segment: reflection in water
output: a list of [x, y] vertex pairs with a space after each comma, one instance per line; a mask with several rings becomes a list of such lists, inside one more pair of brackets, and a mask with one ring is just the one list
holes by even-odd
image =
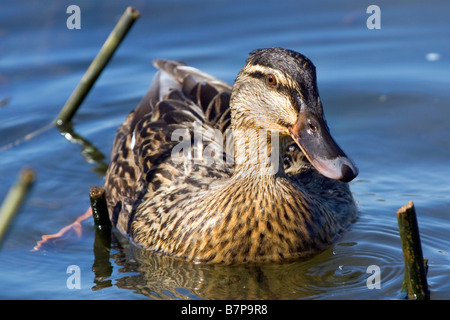
[[108, 164], [104, 162], [105, 156], [89, 141], [80, 135], [76, 133], [73, 129], [72, 123], [67, 123], [63, 125], [56, 126], [61, 133], [64, 138], [70, 142], [81, 146], [81, 153], [87, 163], [97, 163], [97, 167], [92, 170], [97, 173], [101, 176], [104, 176], [108, 167]]
[[[372, 293], [373, 298], [378, 298], [381, 290], [369, 290], [366, 284], [368, 276], [367, 267], [374, 264], [379, 265], [382, 270], [383, 295], [390, 291], [395, 295], [399, 293], [401, 288], [402, 262], [401, 250], [400, 255], [384, 256], [382, 247], [372, 246], [351, 242], [341, 243], [308, 260], [284, 263], [249, 264], [230, 266], [187, 262], [139, 248], [131, 244], [120, 234], [113, 233], [111, 253], [107, 236], [99, 234], [98, 229], [94, 246], [95, 259], [93, 267], [95, 274], [95, 285], [91, 290], [98, 290], [114, 285], [157, 300], [164, 299], [251, 299], [278, 299], [345, 298], [350, 291], [353, 297], [357, 291], [363, 293], [368, 299]], [[113, 284], [110, 279], [115, 266], [120, 268]]]
[[95, 285], [92, 289], [94, 291], [103, 289], [112, 286], [112, 281], [110, 278], [113, 268], [109, 260], [110, 258], [111, 236], [111, 232], [110, 228], [96, 227], [94, 245], [93, 249], [94, 253], [94, 262], [92, 267], [95, 277], [94, 281]]
[[[252, 265], [226, 266], [199, 264], [184, 261], [142, 249], [123, 241], [123, 236], [117, 235], [122, 241], [114, 241], [113, 246], [118, 252], [110, 254], [116, 265], [121, 267], [120, 272], [126, 275], [116, 280], [115, 285], [120, 288], [134, 291], [154, 299], [278, 299], [277, 295], [273, 292], [270, 283], [271, 279], [267, 277], [262, 266]], [[97, 283], [93, 289], [101, 288], [112, 284], [107, 279], [112, 273], [111, 263], [106, 263], [109, 256], [106, 252], [105, 238], [96, 235], [96, 242], [94, 251], [96, 256], [93, 268], [97, 279], [104, 279], [101, 284]]]

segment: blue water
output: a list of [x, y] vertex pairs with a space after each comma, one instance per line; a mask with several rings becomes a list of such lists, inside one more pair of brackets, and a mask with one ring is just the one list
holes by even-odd
[[[0, 248], [0, 297], [8, 299], [215, 299], [219, 298], [324, 299], [402, 299], [403, 259], [395, 211], [412, 199], [416, 207], [424, 255], [429, 261], [428, 280], [432, 299], [450, 299], [450, 147], [450, 42], [449, 3], [445, 1], [376, 1], [325, 1], [312, 3], [307, 1], [130, 1], [126, 3], [106, 1], [76, 1], [81, 10], [81, 30], [68, 30], [66, 9], [73, 1], [41, 1], [2, 2], [0, 8], [0, 202], [4, 198], [23, 167], [30, 166], [38, 176], [20, 212], [16, 215]], [[92, 219], [84, 221], [82, 238], [70, 238], [35, 252], [31, 250], [42, 235], [55, 233], [85, 212], [89, 205], [88, 193], [91, 185], [103, 185], [102, 162], [107, 163], [116, 129], [146, 91], [155, 72], [151, 64], [153, 58], [179, 59], [232, 83], [251, 49], [274, 46], [288, 47], [307, 55], [317, 66], [319, 89], [328, 123], [336, 140], [359, 167], [361, 173], [350, 185], [361, 211], [360, 219], [333, 247], [310, 260], [285, 264], [265, 265], [259, 268], [206, 266], [181, 262], [141, 252], [115, 239], [109, 253], [94, 251], [95, 229]], [[80, 143], [72, 143], [53, 127], [45, 128], [52, 122], [95, 56], [127, 5], [133, 5], [141, 15], [88, 96], [74, 119], [73, 129], [106, 156], [96, 162]], [[381, 30], [368, 30], [366, 7], [376, 3], [381, 9]], [[366, 284], [369, 265], [378, 265], [381, 271], [381, 288], [369, 290]], [[72, 265], [80, 267], [81, 289], [69, 289], [67, 268]]]

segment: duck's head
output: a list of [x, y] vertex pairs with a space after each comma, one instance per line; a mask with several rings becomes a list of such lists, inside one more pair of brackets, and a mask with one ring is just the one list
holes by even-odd
[[259, 49], [251, 52], [247, 62], [238, 75], [233, 88], [231, 100], [231, 109], [234, 129], [263, 129], [277, 132], [282, 136], [289, 136], [297, 143], [312, 165], [323, 175], [330, 178], [349, 182], [358, 175], [358, 169], [337, 144], [330, 134], [329, 129], [324, 119], [322, 104], [318, 93], [315, 66], [308, 58], [294, 51], [280, 48], [271, 48], [269, 49]]

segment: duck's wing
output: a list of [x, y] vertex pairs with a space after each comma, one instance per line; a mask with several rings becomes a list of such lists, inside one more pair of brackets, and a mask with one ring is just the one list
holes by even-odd
[[[178, 111], [189, 112], [198, 119], [217, 129], [225, 130], [229, 127], [230, 121], [230, 116], [229, 101], [232, 89], [231, 85], [197, 69], [186, 65], [181, 62], [170, 60], [158, 59], [153, 61], [153, 65], [160, 70], [155, 77], [149, 90], [136, 109], [135, 121], [139, 121], [144, 114], [152, 113], [152, 120], [156, 121], [159, 117], [168, 115], [167, 105], [170, 104]], [[181, 118], [179, 122], [183, 122]]]
[[[159, 69], [149, 90], [139, 104], [128, 116], [117, 132], [113, 145], [110, 165], [106, 175], [105, 184], [106, 195], [111, 219], [121, 232], [127, 232], [131, 221], [138, 206], [145, 200], [159, 192], [186, 182], [186, 166], [173, 160], [173, 152], [183, 136], [188, 138], [189, 148], [194, 147], [194, 130], [200, 130], [203, 145], [215, 150], [215, 154], [224, 159], [226, 154], [218, 154], [226, 149], [226, 131], [230, 126], [230, 115], [229, 102], [232, 90], [230, 85], [197, 69], [188, 66], [181, 62], [166, 60], [155, 60], [154, 65]], [[230, 174], [230, 166], [226, 168], [216, 169], [208, 168], [200, 174], [189, 176], [191, 187], [202, 188], [211, 183], [210, 179], [216, 179]], [[218, 132], [223, 140], [217, 141]]]

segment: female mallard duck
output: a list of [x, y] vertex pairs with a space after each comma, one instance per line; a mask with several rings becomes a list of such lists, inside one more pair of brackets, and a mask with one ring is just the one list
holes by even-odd
[[324, 249], [346, 228], [356, 215], [356, 207], [347, 183], [357, 176], [358, 170], [331, 137], [325, 121], [317, 87], [315, 67], [309, 59], [294, 51], [278, 48], [253, 50], [232, 86], [180, 62], [161, 60], [153, 61], [159, 70], [147, 94], [118, 130], [113, 147], [110, 166], [106, 176], [105, 187], [111, 220], [118, 230], [129, 235], [134, 243], [154, 251], [197, 262], [226, 263], [277, 261], [306, 256]]

